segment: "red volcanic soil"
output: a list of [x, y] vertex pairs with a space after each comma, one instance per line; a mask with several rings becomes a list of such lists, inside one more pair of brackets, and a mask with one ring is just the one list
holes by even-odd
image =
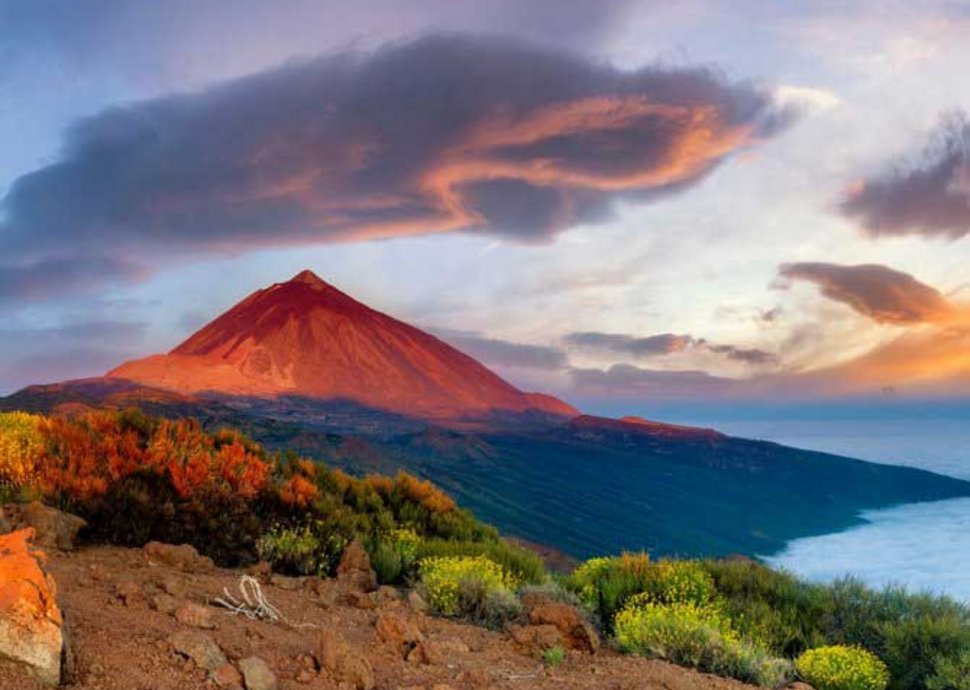
[[377, 408], [423, 417], [444, 418], [479, 415], [494, 410], [519, 411], [536, 410], [574, 417], [579, 411], [550, 396], [522, 392], [470, 357], [422, 331], [364, 305], [320, 279], [308, 270], [290, 280], [255, 292], [189, 338], [170, 353], [127, 362], [106, 375], [183, 393], [214, 392], [225, 394], [266, 396], [289, 394], [324, 399], [346, 399]]

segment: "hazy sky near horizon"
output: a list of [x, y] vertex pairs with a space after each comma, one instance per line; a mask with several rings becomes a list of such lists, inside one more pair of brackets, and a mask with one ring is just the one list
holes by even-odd
[[921, 396], [964, 395], [970, 380], [970, 98], [970, 2], [812, 1], [506, 0], [321, 0], [206, 2], [183, 0], [0, 1], [0, 394], [29, 383], [100, 374], [126, 359], [168, 349], [248, 293], [308, 268], [369, 305], [437, 333], [525, 388], [549, 390], [571, 399], [617, 400], [895, 394]]

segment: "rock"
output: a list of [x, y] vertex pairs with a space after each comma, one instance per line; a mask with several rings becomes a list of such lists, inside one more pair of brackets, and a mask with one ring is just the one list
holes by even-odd
[[126, 606], [133, 606], [145, 602], [147, 598], [142, 588], [134, 581], [127, 580], [118, 584], [115, 589], [117, 598]]
[[359, 690], [373, 690], [375, 682], [373, 669], [367, 657], [352, 648], [340, 634], [333, 630], [325, 629], [320, 636], [318, 644], [316, 657], [320, 667], [328, 671], [337, 683], [347, 683]]
[[47, 506], [39, 502], [35, 501], [25, 505], [7, 504], [4, 508], [4, 514], [13, 529], [33, 528], [36, 532], [32, 542], [39, 547], [67, 551], [73, 550], [78, 532], [88, 523], [82, 518]]
[[299, 577], [292, 577], [275, 574], [270, 575], [270, 584], [283, 590], [294, 591], [298, 590], [304, 587], [304, 579]]
[[214, 564], [210, 558], [201, 556], [195, 548], [187, 544], [173, 545], [156, 542], [150, 542], [142, 548], [150, 563], [166, 565], [188, 573], [200, 573], [214, 570]]
[[529, 621], [534, 625], [554, 625], [562, 635], [567, 648], [593, 653], [599, 648], [600, 640], [597, 632], [574, 606], [546, 599], [538, 602], [529, 610]]
[[216, 627], [212, 619], [212, 612], [209, 608], [193, 602], [187, 602], [177, 608], [174, 615], [180, 624], [188, 626], [205, 629], [212, 629]]
[[238, 661], [239, 670], [242, 674], [244, 681], [246, 690], [277, 690], [277, 679], [268, 666], [265, 661], [257, 657], [249, 657]]
[[243, 686], [243, 676], [232, 664], [227, 663], [213, 671], [210, 677], [214, 684], [218, 687], [227, 690], [242, 690]]
[[169, 595], [179, 598], [184, 598], [187, 596], [188, 590], [185, 583], [179, 578], [171, 576], [165, 576], [158, 584], [161, 590]]
[[377, 602], [372, 593], [355, 590], [351, 590], [343, 595], [340, 599], [345, 605], [364, 610], [371, 610], [377, 608]]
[[359, 540], [354, 539], [344, 550], [337, 568], [336, 577], [340, 585], [367, 592], [374, 592], [377, 588], [377, 579], [375, 571], [372, 569], [368, 554]]
[[562, 634], [556, 626], [548, 624], [523, 626], [519, 625], [510, 626], [508, 632], [514, 641], [533, 652], [540, 652], [556, 646], [565, 646]]
[[467, 653], [471, 650], [464, 642], [456, 638], [446, 638], [438, 640], [425, 640], [416, 644], [406, 657], [407, 661], [411, 663], [434, 665], [443, 665], [454, 659], [456, 655]]
[[165, 593], [161, 593], [152, 597], [150, 602], [151, 608], [161, 613], [173, 616], [179, 607], [179, 601], [174, 597]]
[[192, 630], [177, 631], [167, 639], [178, 653], [192, 660], [197, 666], [210, 672], [214, 672], [228, 663], [226, 658], [222, 651], [208, 634]]
[[418, 591], [412, 590], [408, 594], [407, 601], [409, 605], [414, 611], [423, 614], [428, 612], [428, 604]]
[[400, 595], [398, 591], [395, 587], [387, 586], [380, 586], [376, 592], [372, 595], [375, 601], [378, 606], [393, 605], [400, 601]]
[[267, 561], [262, 560], [248, 567], [246, 571], [248, 575], [260, 580], [266, 581], [272, 574], [272, 567]]
[[424, 639], [424, 635], [415, 623], [402, 615], [392, 612], [384, 612], [379, 615], [375, 625], [375, 630], [379, 639], [403, 653], [407, 649]]
[[66, 646], [66, 626], [56, 600], [56, 584], [44, 567], [44, 554], [28, 544], [34, 535], [34, 529], [27, 528], [0, 537], [0, 657], [25, 665], [45, 684], [56, 686], [62, 681], [62, 667]]

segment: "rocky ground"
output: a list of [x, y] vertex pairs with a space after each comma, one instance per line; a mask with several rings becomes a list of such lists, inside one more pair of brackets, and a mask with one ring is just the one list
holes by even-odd
[[[250, 690], [419, 689], [588, 689], [741, 690], [748, 686], [654, 661], [622, 655], [602, 646], [592, 654], [586, 631], [577, 628], [569, 613], [543, 602], [533, 602], [533, 624], [499, 632], [425, 615], [420, 598], [392, 588], [372, 589], [371, 573], [350, 562], [338, 579], [294, 579], [256, 572], [266, 600], [278, 609], [285, 621], [253, 620], [212, 605], [226, 587], [234, 593], [244, 572], [216, 568], [189, 548], [152, 545], [143, 549], [88, 547], [73, 552], [49, 551], [46, 567], [55, 580], [60, 603], [70, 632], [73, 661], [68, 664], [69, 686], [81, 690], [178, 690], [233, 688]], [[39, 690], [44, 687], [21, 666], [0, 661], [1, 690]], [[572, 647], [561, 666], [547, 667], [539, 657], [538, 646], [556, 641]]]

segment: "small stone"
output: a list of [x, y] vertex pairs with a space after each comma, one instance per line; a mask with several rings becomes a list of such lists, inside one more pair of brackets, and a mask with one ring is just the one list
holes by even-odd
[[296, 682], [303, 684], [307, 684], [311, 682], [315, 678], [315, 674], [311, 671], [306, 669], [302, 669], [296, 674], [295, 678]]
[[150, 542], [142, 548], [150, 563], [166, 565], [185, 572], [194, 573], [208, 572], [214, 569], [214, 565], [211, 559], [200, 555], [194, 547], [188, 544], [174, 545], [157, 542]]
[[244, 680], [246, 690], [277, 690], [277, 679], [268, 666], [265, 661], [257, 657], [249, 657], [239, 661], [238, 665]]
[[162, 591], [174, 597], [185, 598], [187, 594], [187, 589], [184, 583], [179, 578], [168, 576], [162, 579], [159, 583], [159, 586]]
[[132, 581], [125, 581], [118, 584], [115, 589], [117, 598], [126, 606], [133, 606], [145, 602], [146, 596], [140, 585]]
[[216, 686], [228, 690], [241, 690], [243, 685], [243, 676], [232, 664], [226, 663], [213, 672], [210, 677]]
[[211, 609], [193, 602], [187, 602], [178, 608], [174, 614], [179, 623], [187, 626], [205, 629], [212, 629], [216, 627], [212, 619], [212, 614]]
[[188, 630], [174, 633], [168, 639], [176, 652], [190, 659], [198, 666], [213, 673], [228, 662], [222, 651], [209, 635], [198, 631]]
[[164, 593], [155, 595], [151, 599], [150, 604], [153, 609], [161, 613], [168, 615], [173, 615], [179, 607], [179, 601], [174, 597]]
[[272, 567], [267, 561], [262, 560], [248, 567], [246, 571], [248, 575], [261, 580], [267, 580], [272, 574]]
[[428, 605], [427, 603], [420, 593], [415, 590], [411, 590], [407, 597], [407, 602], [414, 611], [420, 613], [427, 613], [428, 609]]

